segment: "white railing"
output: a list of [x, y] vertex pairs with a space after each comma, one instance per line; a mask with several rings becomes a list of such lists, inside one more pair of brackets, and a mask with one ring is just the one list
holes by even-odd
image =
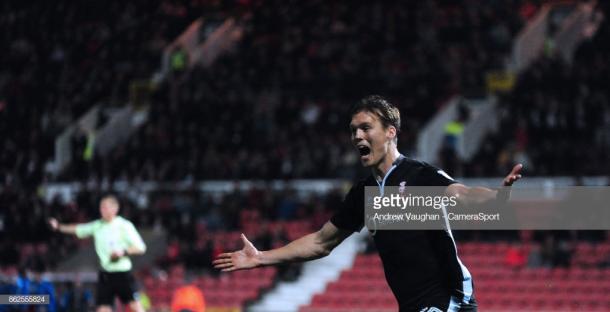
[[514, 43], [512, 53], [512, 61], [510, 67], [513, 72], [518, 73], [523, 69], [528, 67], [530, 63], [538, 57], [543, 49], [548, 29], [548, 17], [552, 7], [551, 5], [545, 4], [536, 15], [524, 28], [517, 36]]
[[189, 54], [194, 53], [199, 42], [199, 33], [201, 26], [203, 23], [203, 18], [199, 18], [189, 25], [186, 30], [171, 43], [171, 44], [164, 48], [162, 56], [162, 62], [161, 67], [159, 72], [154, 75], [153, 82], [158, 83], [163, 80], [170, 71], [170, 58], [172, 53], [176, 48], [181, 47]]
[[142, 123], [146, 121], [148, 112], [146, 109], [135, 111], [132, 105], [127, 105], [112, 115], [111, 119], [100, 129], [96, 133], [96, 138], [95, 151], [98, 155], [103, 156], [107, 155], [114, 147], [126, 141], [130, 137], [133, 132], [137, 130]]
[[100, 109], [100, 105], [95, 105], [76, 122], [76, 123], [69, 126], [56, 138], [54, 146], [55, 146], [55, 157], [53, 163], [53, 174], [56, 175], [60, 173], [64, 168], [68, 164], [72, 161], [72, 142], [73, 136], [76, 131], [83, 131], [87, 133], [90, 132], [95, 131], [98, 121]]
[[243, 36], [243, 31], [233, 18], [228, 19], [207, 38], [204, 43], [198, 46], [198, 47], [194, 52], [192, 56], [194, 60], [193, 63], [201, 64], [206, 67], [210, 66], [222, 53], [232, 48]]
[[188, 55], [189, 61], [188, 66], [199, 64], [207, 67], [213, 63], [219, 55], [233, 47], [242, 38], [243, 32], [242, 27], [232, 18], [227, 19], [214, 29], [210, 31], [210, 34], [204, 38], [201, 38], [200, 34], [205, 31], [206, 22], [203, 18], [199, 18], [190, 25], [183, 33], [164, 49], [162, 57], [162, 63], [161, 70], [154, 75], [153, 82], [161, 82], [171, 70], [170, 61], [172, 53], [178, 48], [182, 48]]
[[562, 24], [560, 29], [554, 39], [557, 50], [566, 62], [571, 62], [576, 49], [581, 42], [588, 37], [593, 35], [604, 17], [599, 12], [594, 11], [596, 1], [592, 1], [587, 3], [580, 3], [576, 9], [566, 19]]

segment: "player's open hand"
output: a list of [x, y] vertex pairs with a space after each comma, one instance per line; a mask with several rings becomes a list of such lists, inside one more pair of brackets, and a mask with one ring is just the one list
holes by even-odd
[[515, 182], [523, 177], [520, 173], [523, 167], [523, 165], [522, 164], [518, 164], [513, 167], [513, 168], [511, 172], [507, 175], [503, 181], [503, 186], [512, 186], [514, 182]]
[[59, 227], [59, 222], [54, 218], [50, 218], [48, 221], [48, 222], [50, 226], [53, 231], [57, 231]]
[[254, 268], [260, 265], [259, 257], [261, 252], [256, 249], [252, 243], [248, 240], [244, 234], [240, 234], [244, 245], [244, 249], [238, 251], [220, 254], [213, 262], [215, 269], [221, 269], [222, 272], [229, 272], [237, 270]]

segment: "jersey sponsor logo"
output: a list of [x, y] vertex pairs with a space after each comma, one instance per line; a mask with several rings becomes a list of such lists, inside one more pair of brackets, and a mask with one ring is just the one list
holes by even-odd
[[403, 181], [399, 183], [399, 192], [402, 196], [404, 194], [406, 187], [406, 181]]
[[443, 312], [442, 310], [436, 307], [426, 307], [422, 309], [421, 308], [420, 312]]

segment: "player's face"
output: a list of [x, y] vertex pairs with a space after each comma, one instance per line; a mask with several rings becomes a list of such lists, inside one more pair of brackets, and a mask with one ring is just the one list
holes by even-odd
[[375, 114], [367, 111], [363, 111], [353, 115], [350, 125], [352, 143], [357, 149], [360, 155], [360, 160], [363, 166], [369, 167], [378, 165], [385, 157], [390, 150], [390, 144], [393, 138], [392, 127], [384, 128], [379, 117]]
[[105, 221], [110, 221], [117, 215], [118, 211], [118, 204], [113, 200], [109, 199], [105, 199], [100, 202], [100, 212], [102, 219], [107, 220]]

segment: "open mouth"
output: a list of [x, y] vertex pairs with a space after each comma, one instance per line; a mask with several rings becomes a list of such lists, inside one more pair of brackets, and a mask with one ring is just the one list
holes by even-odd
[[371, 151], [369, 147], [361, 145], [357, 147], [359, 152], [360, 156], [364, 156], [369, 155]]

